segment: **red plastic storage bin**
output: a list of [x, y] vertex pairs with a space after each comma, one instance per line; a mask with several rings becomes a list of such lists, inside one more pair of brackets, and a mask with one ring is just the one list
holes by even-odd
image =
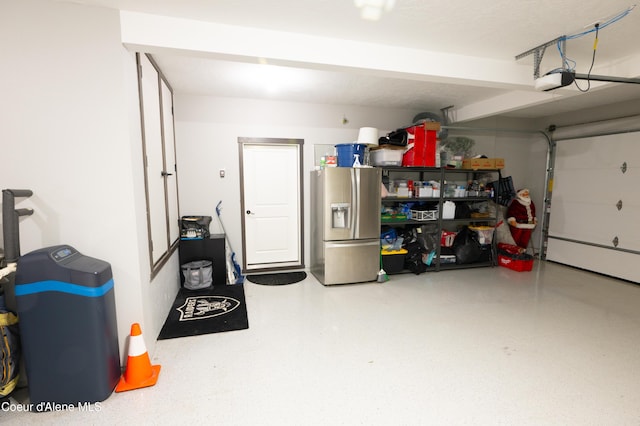
[[521, 255], [517, 256], [522, 258], [518, 259], [501, 254], [498, 254], [498, 265], [520, 272], [527, 271], [531, 271], [533, 266], [533, 257], [530, 255]]
[[413, 147], [409, 149], [403, 154], [402, 165], [412, 167], [435, 167], [436, 161], [436, 153], [437, 131], [429, 129], [425, 124], [413, 126], [406, 129], [409, 135], [413, 135], [413, 139], [408, 140], [409, 144], [413, 143]]

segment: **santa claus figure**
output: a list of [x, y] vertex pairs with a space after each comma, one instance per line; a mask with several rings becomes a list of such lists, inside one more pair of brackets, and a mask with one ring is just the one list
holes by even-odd
[[532, 232], [536, 225], [535, 206], [530, 197], [529, 189], [522, 189], [517, 192], [516, 198], [513, 199], [507, 210], [507, 221], [510, 226], [511, 233], [516, 244], [520, 247], [526, 249], [530, 240]]

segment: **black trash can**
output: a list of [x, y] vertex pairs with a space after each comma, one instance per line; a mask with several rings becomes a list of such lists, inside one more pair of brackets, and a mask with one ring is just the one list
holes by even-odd
[[83, 255], [70, 246], [60, 245], [34, 251], [18, 258], [15, 285], [15, 292], [22, 344], [31, 403], [37, 412], [56, 408], [51, 404], [69, 404], [92, 403], [105, 400], [113, 391], [121, 374], [112, 272], [110, 263]]

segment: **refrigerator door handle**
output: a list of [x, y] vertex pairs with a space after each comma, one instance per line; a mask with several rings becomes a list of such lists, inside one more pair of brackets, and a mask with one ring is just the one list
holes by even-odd
[[346, 242], [348, 243], [342, 242], [325, 242], [325, 248], [339, 248], [358, 247], [375, 246], [379, 246], [380, 242], [379, 240], [360, 240], [362, 241]]
[[357, 169], [352, 168], [350, 169], [351, 181], [351, 190], [352, 204], [354, 207], [352, 211], [351, 220], [351, 239], [355, 239], [358, 238], [359, 232], [358, 230], [359, 226], [359, 218], [361, 214], [360, 209], [359, 187], [360, 181], [360, 177], [358, 172], [357, 174]]

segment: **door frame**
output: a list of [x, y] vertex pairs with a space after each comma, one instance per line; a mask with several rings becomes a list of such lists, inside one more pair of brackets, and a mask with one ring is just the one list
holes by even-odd
[[[305, 247], [304, 224], [304, 168], [303, 157], [304, 139], [238, 137], [239, 158], [240, 180], [240, 198], [242, 253], [242, 272], [245, 274], [249, 272], [264, 272], [288, 270], [296, 270], [305, 268]], [[298, 177], [299, 183], [298, 206], [298, 215], [299, 227], [298, 231], [300, 238], [299, 244], [300, 254], [299, 264], [293, 265], [273, 267], [257, 268], [249, 270], [247, 269], [245, 212], [244, 173], [244, 156], [243, 154], [245, 145], [260, 145], [264, 146], [283, 145], [298, 145]]]

